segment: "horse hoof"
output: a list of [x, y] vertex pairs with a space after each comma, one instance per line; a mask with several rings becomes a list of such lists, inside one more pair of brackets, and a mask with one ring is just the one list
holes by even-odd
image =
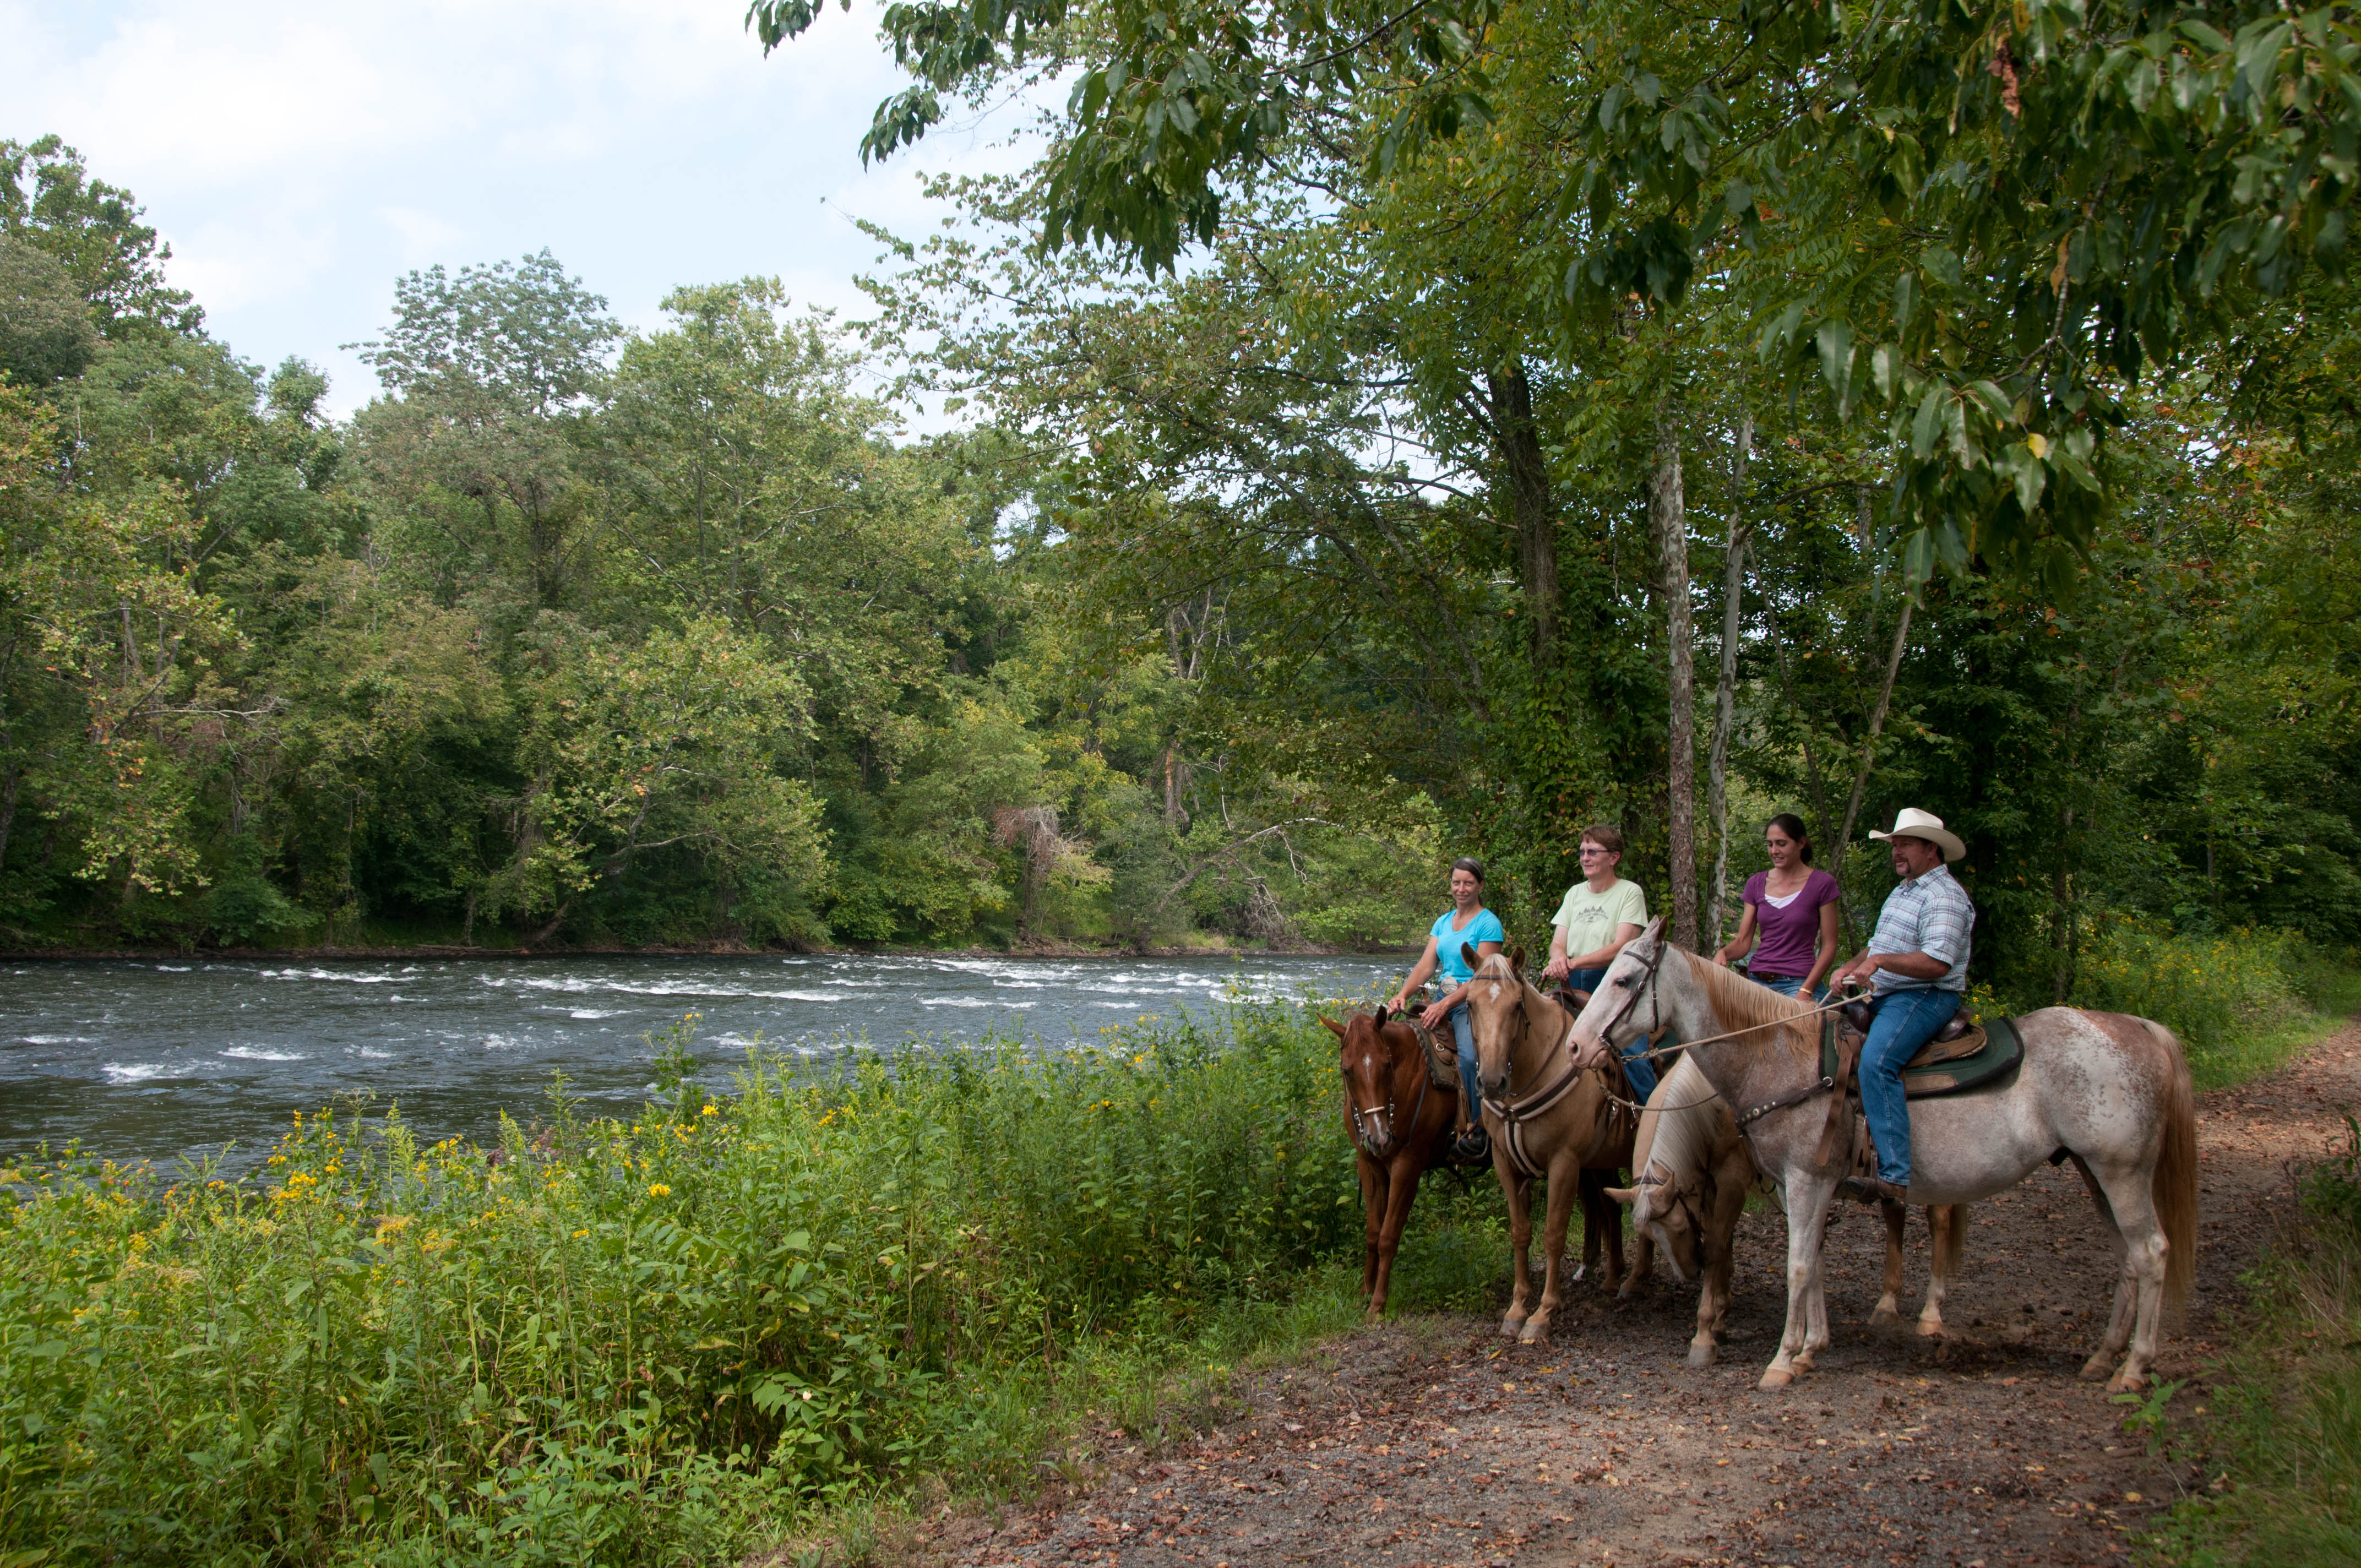
[[1687, 1359], [1687, 1365], [1694, 1369], [1704, 1369], [1713, 1365], [1717, 1354], [1717, 1346], [1709, 1336], [1700, 1340], [1692, 1342]]
[[1774, 1366], [1765, 1370], [1758, 1385], [1759, 1389], [1765, 1391], [1773, 1391], [1785, 1388], [1794, 1381], [1794, 1376], [1791, 1371]]
[[1868, 1321], [1871, 1327], [1880, 1329], [1890, 1328], [1898, 1322], [1898, 1313], [1894, 1306], [1882, 1301], [1872, 1311]]
[[2090, 1358], [2080, 1370], [2079, 1376], [2082, 1381], [2097, 1381], [2108, 1376], [2111, 1367], [2111, 1358], [2102, 1352]]
[[2145, 1380], [2143, 1374], [2127, 1369], [2108, 1383], [2107, 1391], [2111, 1396], [2136, 1392], [2143, 1387]]
[[1941, 1339], [1947, 1337], [1944, 1326], [1939, 1319], [1922, 1319], [1917, 1325], [1916, 1332], [1920, 1337]]
[[1523, 1325], [1523, 1320], [1517, 1316], [1511, 1315], [1505, 1318], [1500, 1325], [1499, 1333], [1501, 1337], [1513, 1339], [1519, 1337]]
[[1517, 1336], [1520, 1343], [1530, 1344], [1546, 1342], [1548, 1328], [1546, 1320], [1536, 1319], [1528, 1321]]

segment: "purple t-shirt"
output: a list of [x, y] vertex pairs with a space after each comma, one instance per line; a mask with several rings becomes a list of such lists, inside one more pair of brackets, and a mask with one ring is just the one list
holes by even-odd
[[1748, 961], [1750, 972], [1758, 976], [1806, 976], [1814, 965], [1820, 925], [1819, 909], [1839, 898], [1839, 885], [1831, 874], [1816, 869], [1810, 872], [1804, 886], [1778, 907], [1767, 896], [1767, 872], [1759, 872], [1748, 880], [1741, 894], [1744, 903], [1755, 906], [1760, 933], [1760, 944]]

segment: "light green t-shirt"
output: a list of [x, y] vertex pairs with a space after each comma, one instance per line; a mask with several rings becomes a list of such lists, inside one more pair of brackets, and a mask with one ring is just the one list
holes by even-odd
[[1569, 888], [1553, 919], [1553, 925], [1565, 929], [1565, 953], [1570, 959], [1592, 953], [1612, 941], [1617, 928], [1625, 922], [1644, 928], [1648, 919], [1643, 889], [1635, 882], [1619, 879], [1604, 893], [1594, 893], [1586, 882], [1578, 882]]

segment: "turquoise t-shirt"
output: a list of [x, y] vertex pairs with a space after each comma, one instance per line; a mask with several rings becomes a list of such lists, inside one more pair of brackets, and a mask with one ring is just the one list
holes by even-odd
[[1505, 929], [1499, 918], [1488, 909], [1482, 909], [1464, 927], [1455, 930], [1452, 924], [1457, 914], [1456, 908], [1447, 909], [1432, 926], [1430, 934], [1436, 939], [1439, 970], [1448, 985], [1461, 984], [1472, 978], [1473, 969], [1466, 961], [1460, 950], [1463, 944], [1480, 948], [1480, 944], [1488, 941], [1506, 944]]

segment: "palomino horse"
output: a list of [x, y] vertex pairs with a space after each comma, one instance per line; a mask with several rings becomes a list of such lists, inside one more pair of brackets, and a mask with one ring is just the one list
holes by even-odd
[[[2197, 1210], [2194, 1116], [2190, 1072], [2175, 1036], [2159, 1025], [2129, 1015], [2048, 1007], [2016, 1020], [2025, 1055], [2012, 1080], [1995, 1087], [1912, 1102], [1913, 1202], [1967, 1203], [2009, 1189], [2054, 1156], [2072, 1157], [2123, 1247], [2118, 1288], [2103, 1343], [2082, 1369], [2084, 1377], [2100, 1377], [2130, 1347], [2110, 1390], [2136, 1389], [2156, 1353], [2162, 1310], [2183, 1300], [2193, 1277]], [[1787, 1386], [1829, 1342], [1819, 1259], [1829, 1205], [1848, 1162], [1852, 1120], [1820, 1072], [1816, 1010], [1739, 978], [1663, 940], [1660, 920], [1622, 949], [1575, 1025], [1581, 1059], [1590, 1061], [1670, 1024], [1722, 1100], [1739, 1110], [1759, 1165], [1784, 1191], [1788, 1226], [1788, 1316], [1778, 1354], [1760, 1381], [1765, 1389]], [[1821, 1164], [1823, 1133], [1829, 1135], [1832, 1157]]]
[[[1736, 1228], [1758, 1173], [1735, 1118], [1694, 1060], [1685, 1055], [1659, 1083], [1640, 1120], [1632, 1155], [1633, 1185], [1606, 1194], [1630, 1208], [1636, 1231], [1653, 1237], [1679, 1281], [1700, 1284], [1696, 1329], [1688, 1356], [1690, 1366], [1706, 1367], [1715, 1361], [1731, 1290]], [[1927, 1221], [1933, 1241], [1928, 1295], [1917, 1326], [1921, 1335], [1941, 1335], [1940, 1305], [1949, 1277], [1957, 1273], [1964, 1235], [1963, 1205], [1928, 1206]], [[1904, 1206], [1886, 1202], [1887, 1248], [1883, 1294], [1871, 1318], [1872, 1324], [1891, 1324], [1897, 1320], [1896, 1300], [1903, 1280]]]
[[[1629, 1163], [1635, 1121], [1612, 1095], [1608, 1073], [1576, 1066], [1569, 1040], [1575, 1014], [1521, 978], [1518, 955], [1497, 953], [1476, 961], [1468, 992], [1486, 1127], [1492, 1139], [1495, 1168], [1510, 1212], [1514, 1289], [1500, 1332], [1531, 1343], [1545, 1337], [1552, 1316], [1563, 1301], [1563, 1249], [1569, 1212], [1578, 1193], [1585, 1208], [1585, 1273], [1596, 1263], [1602, 1240], [1609, 1255], [1606, 1288], [1614, 1289], [1623, 1267], [1621, 1207], [1605, 1196], [1611, 1179]], [[1530, 1183], [1536, 1173], [1547, 1176], [1543, 1287], [1537, 1305], [1532, 1302], [1528, 1267], [1532, 1229]], [[1644, 1232], [1638, 1237], [1631, 1277], [1642, 1277], [1652, 1270], [1653, 1242]]]
[[1365, 1253], [1362, 1288], [1368, 1317], [1383, 1315], [1391, 1269], [1422, 1172], [1440, 1163], [1457, 1120], [1459, 1093], [1431, 1084], [1422, 1048], [1409, 1023], [1390, 1018], [1381, 1006], [1375, 1014], [1354, 1014], [1342, 1025], [1323, 1016], [1320, 1021], [1339, 1036], [1347, 1121], [1356, 1149], [1357, 1172], [1365, 1208]]

